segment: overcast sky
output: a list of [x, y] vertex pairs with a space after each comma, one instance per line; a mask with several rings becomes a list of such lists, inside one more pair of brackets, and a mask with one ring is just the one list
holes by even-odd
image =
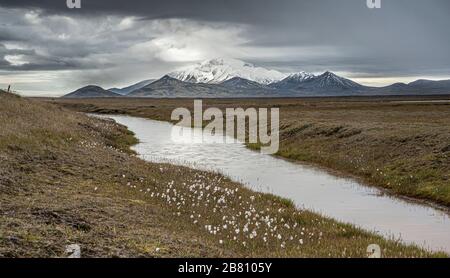
[[284, 72], [307, 71], [317, 73], [330, 70], [368, 85], [383, 85], [399, 81], [407, 82], [419, 78], [450, 79], [450, 0], [382, 0], [382, 9], [367, 9], [366, 0], [213, 0], [194, 1], [186, 0], [161, 1], [141, 0], [81, 0], [82, 9], [67, 9], [66, 0], [0, 0], [0, 88], [9, 85], [27, 95], [61, 95], [88, 84], [95, 84], [105, 87], [121, 87], [146, 79], [159, 77], [179, 67], [207, 59], [221, 57], [236, 58], [261, 66], [277, 69]]

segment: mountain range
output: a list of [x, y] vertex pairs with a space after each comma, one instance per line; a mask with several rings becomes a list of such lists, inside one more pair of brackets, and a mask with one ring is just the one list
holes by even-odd
[[212, 59], [168, 74], [157, 80], [149, 79], [121, 89], [113, 88], [108, 90], [92, 85], [84, 87], [64, 96], [66, 98], [122, 97], [137, 97], [170, 98], [182, 97], [193, 98], [199, 97], [204, 98], [258, 97], [292, 97], [315, 96], [358, 96], [381, 95], [421, 95], [450, 94], [450, 80], [435, 81], [427, 80], [418, 80], [408, 84], [398, 83], [383, 87], [371, 87], [362, 85], [351, 80], [337, 75], [328, 71], [320, 75], [304, 72], [289, 74], [254, 66], [239, 60], [229, 59]]
[[112, 88], [107, 90], [113, 92], [121, 95], [127, 95], [132, 92], [136, 90], [140, 89], [156, 81], [156, 79], [149, 79], [137, 83], [133, 85], [123, 88]]

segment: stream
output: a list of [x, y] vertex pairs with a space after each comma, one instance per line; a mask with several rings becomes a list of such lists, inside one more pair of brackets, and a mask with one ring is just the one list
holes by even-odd
[[160, 162], [186, 166], [198, 169], [219, 172], [238, 182], [256, 191], [275, 194], [293, 200], [298, 207], [310, 210], [343, 222], [350, 223], [362, 228], [390, 238], [400, 239], [406, 243], [414, 243], [422, 247], [437, 251], [444, 251], [450, 254], [450, 221], [448, 213], [424, 204], [420, 204], [384, 194], [382, 190], [364, 185], [353, 179], [336, 176], [324, 170], [279, 158], [248, 149], [243, 143], [223, 144], [213, 143], [214, 136], [205, 132], [203, 143], [193, 143], [190, 137], [174, 142], [171, 137], [173, 125], [169, 123], [127, 116], [108, 115], [108, 117], [125, 126], [135, 133], [140, 142], [133, 148], [142, 159], [153, 162]]

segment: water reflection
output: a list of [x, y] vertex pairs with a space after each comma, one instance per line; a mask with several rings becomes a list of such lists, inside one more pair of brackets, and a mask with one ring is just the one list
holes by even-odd
[[[217, 144], [211, 143], [218, 139], [210, 135], [203, 135], [206, 143], [200, 144], [194, 144], [191, 139], [181, 136], [176, 141], [172, 140], [172, 125], [168, 123], [125, 116], [110, 116], [117, 121], [126, 126], [135, 133], [141, 142], [133, 148], [143, 159], [155, 162], [166, 162], [220, 172], [235, 180], [243, 183], [255, 190], [271, 193], [292, 199], [300, 207], [310, 209], [341, 221], [351, 223], [386, 236], [393, 236], [407, 242], [413, 243], [436, 250], [443, 250], [450, 253], [450, 226], [449, 215], [441, 211], [426, 206], [410, 203], [400, 199], [384, 196], [380, 190], [362, 185], [354, 180], [334, 176], [326, 172], [310, 167], [301, 165], [249, 150], [242, 143], [228, 144]], [[200, 133], [190, 130], [184, 130], [184, 136], [202, 136]]]

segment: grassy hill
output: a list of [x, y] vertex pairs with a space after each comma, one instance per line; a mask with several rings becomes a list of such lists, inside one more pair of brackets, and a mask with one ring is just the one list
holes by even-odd
[[429, 253], [418, 248], [383, 239], [377, 236], [306, 211], [298, 210], [287, 200], [269, 195], [252, 192], [220, 175], [164, 164], [151, 164], [138, 159], [128, 147], [136, 142], [133, 135], [123, 127], [111, 121], [92, 118], [80, 113], [72, 112], [52, 104], [21, 98], [10, 94], [0, 93], [0, 257], [64, 257], [66, 244], [80, 244], [83, 257], [311, 257], [365, 257], [368, 244], [376, 243], [381, 245], [385, 257], [425, 257], [443, 255]]

